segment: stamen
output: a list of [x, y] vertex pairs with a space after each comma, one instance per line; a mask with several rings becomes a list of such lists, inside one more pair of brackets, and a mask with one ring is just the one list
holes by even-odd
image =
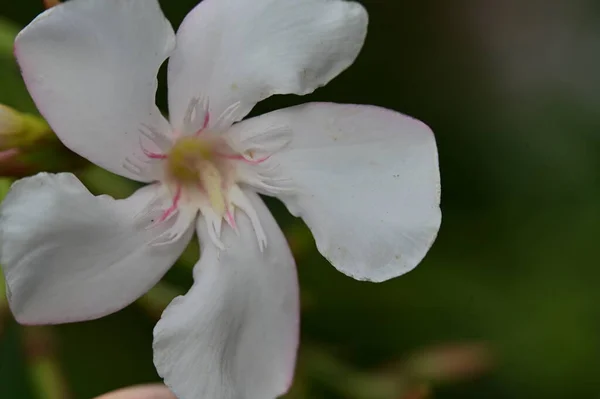
[[222, 216], [225, 213], [226, 209], [225, 199], [223, 195], [223, 179], [217, 167], [212, 162], [205, 162], [200, 166], [199, 175], [201, 182], [200, 187], [205, 190], [208, 196], [208, 199], [211, 205], [217, 214]]
[[139, 143], [142, 151], [148, 158], [153, 159], [166, 159], [167, 157], [167, 155], [160, 153], [152, 152], [148, 150], [144, 147], [140, 137]]
[[231, 202], [242, 210], [249, 218], [256, 235], [260, 251], [262, 252], [266, 248], [267, 242], [267, 238], [261, 224], [257, 213], [249, 199], [245, 195], [241, 189], [235, 184], [230, 191], [230, 198]]
[[147, 149], [143, 149], [144, 154], [148, 157], [152, 159], [165, 159], [168, 157], [164, 154], [151, 152], [146, 150]]
[[166, 245], [173, 243], [183, 235], [183, 233], [178, 231], [179, 232], [173, 233], [173, 232], [169, 230], [158, 237], [151, 243], [151, 246], [156, 247], [158, 247]]
[[208, 126], [210, 121], [210, 116], [208, 100], [207, 100], [205, 104], [205, 108], [204, 110], [205, 112], [203, 124], [202, 128], [197, 131], [196, 134], [197, 136], [201, 134]]
[[238, 232], [237, 224], [236, 223], [233, 212], [230, 206], [228, 208], [225, 215], [226, 216], [226, 220], [227, 222], [234, 231]]
[[171, 207], [166, 210], [161, 217], [158, 222], [159, 223], [163, 222], [164, 221], [177, 210], [179, 202], [181, 198], [182, 187], [178, 183]]
[[187, 109], [184, 115], [183, 124], [183, 128], [190, 127], [192, 124], [193, 119], [195, 115], [196, 106], [197, 106], [199, 102], [199, 98], [195, 97], [191, 99]]
[[[207, 97], [196, 97], [192, 98], [184, 115], [182, 130], [183, 135], [199, 135], [208, 127], [210, 119], [209, 108], [209, 101]], [[202, 126], [198, 126], [199, 118], [203, 118]]]
[[150, 245], [154, 247], [168, 245], [175, 242], [185, 234], [189, 232], [191, 223], [195, 216], [195, 212], [192, 214], [187, 214], [183, 211], [178, 213], [178, 217], [170, 228], [162, 234], [155, 239]]
[[225, 245], [223, 243], [220, 239], [221, 230], [222, 224], [222, 216], [216, 214], [212, 208], [206, 203], [200, 202], [199, 206], [200, 212], [205, 220], [209, 236], [211, 240], [218, 249], [223, 250], [225, 249]]

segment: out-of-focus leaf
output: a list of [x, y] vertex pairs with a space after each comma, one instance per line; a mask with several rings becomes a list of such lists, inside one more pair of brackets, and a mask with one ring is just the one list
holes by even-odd
[[61, 366], [56, 355], [56, 337], [54, 327], [44, 326], [31, 326], [23, 328], [23, 342], [27, 356], [28, 371], [38, 399], [70, 399], [70, 395], [66, 386]]
[[4, 18], [0, 18], [0, 54], [4, 55], [7, 54], [12, 53], [13, 44], [15, 36], [18, 32], [18, 27], [9, 21]]
[[59, 357], [67, 378], [67, 382], [74, 398], [91, 398], [118, 388], [130, 385], [158, 380], [152, 359], [152, 329], [155, 321], [149, 317], [139, 308], [132, 306], [116, 314], [94, 321], [62, 325], [57, 327], [59, 334]]
[[13, 108], [0, 103], [0, 150], [5, 150], [17, 147], [22, 148], [34, 145], [42, 140], [49, 138], [56, 138], [52, 131], [46, 122], [42, 117], [17, 111]]
[[24, 83], [19, 72], [18, 66], [14, 58], [13, 51], [13, 45], [14, 39], [19, 30], [17, 26], [4, 18], [0, 18], [0, 103], [8, 105], [20, 111], [27, 112], [35, 112], [36, 109], [27, 91]]
[[29, 377], [22, 342], [22, 327], [18, 326], [11, 318], [10, 322], [4, 326], [3, 331], [0, 336], [0, 398], [13, 399], [38, 399], [34, 394]]
[[138, 188], [142, 186], [140, 184], [126, 178], [114, 174], [94, 165], [90, 165], [79, 173], [78, 176], [91, 192], [96, 195], [103, 194], [109, 195], [115, 198], [120, 199], [126, 198], [134, 192]]

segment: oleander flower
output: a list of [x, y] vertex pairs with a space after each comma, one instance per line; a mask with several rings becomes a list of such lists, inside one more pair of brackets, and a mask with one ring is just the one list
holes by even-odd
[[[179, 398], [271, 399], [287, 391], [293, 376], [299, 328], [298, 289], [294, 261], [281, 230], [257, 193], [278, 197], [294, 215], [302, 217], [314, 235], [319, 250], [338, 270], [356, 279], [380, 282], [408, 272], [422, 260], [435, 238], [440, 224], [438, 154], [432, 132], [422, 123], [393, 111], [373, 106], [314, 103], [296, 106], [242, 121], [256, 103], [274, 94], [306, 94], [329, 82], [355, 60], [364, 42], [368, 17], [361, 4], [339, 0], [204, 0], [190, 12], [175, 35], [156, 0], [72, 0], [44, 12], [19, 34], [14, 47], [27, 87], [44, 118], [67, 147], [103, 168], [147, 185], [124, 200], [92, 195], [72, 173], [41, 174], [15, 182], [0, 210], [0, 260], [6, 277], [10, 307], [18, 320], [26, 324], [63, 323], [98, 318], [124, 308], [150, 289], [176, 261], [196, 231], [201, 244], [201, 257], [194, 269], [195, 283], [187, 294], [173, 300], [154, 329], [154, 361], [160, 375]], [[158, 69], [168, 56], [169, 122], [155, 105]]]

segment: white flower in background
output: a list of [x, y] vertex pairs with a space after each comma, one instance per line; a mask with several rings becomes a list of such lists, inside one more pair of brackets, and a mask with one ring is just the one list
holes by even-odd
[[[360, 4], [335, 0], [205, 0], [186, 17], [176, 36], [155, 0], [73, 0], [44, 12], [19, 34], [14, 47], [26, 84], [41, 113], [67, 147], [107, 170], [149, 185], [123, 200], [91, 195], [73, 174], [42, 174], [15, 182], [0, 211], [0, 259], [8, 283], [10, 307], [19, 321], [28, 324], [73, 322], [101, 317], [127, 306], [155, 284], [179, 256], [196, 230], [203, 253], [194, 270], [195, 284], [186, 295], [172, 301], [154, 330], [155, 367], [179, 398], [273, 398], [285, 392], [291, 383], [298, 340], [298, 291], [294, 261], [281, 231], [256, 192], [279, 197], [293, 214], [302, 217], [314, 235], [319, 250], [341, 272], [360, 280], [381, 281], [406, 273], [420, 262], [435, 238], [440, 223], [438, 162], [434, 136], [424, 124], [396, 112], [372, 106], [313, 103], [281, 110], [240, 122], [257, 102], [277, 93], [307, 94], [330, 81], [352, 63], [362, 47], [367, 27], [367, 14]], [[154, 102], [159, 67], [169, 55], [168, 74], [170, 123], [162, 116]]]

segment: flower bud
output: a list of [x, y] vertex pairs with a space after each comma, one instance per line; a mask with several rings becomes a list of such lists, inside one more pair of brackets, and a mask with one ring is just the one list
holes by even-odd
[[42, 138], [50, 138], [55, 137], [47, 123], [40, 117], [19, 112], [10, 107], [0, 104], [0, 151], [17, 148], [26, 147], [32, 145]]
[[47, 9], [55, 6], [61, 4], [61, 1], [59, 0], [43, 0], [44, 6]]
[[410, 360], [408, 364], [412, 374], [422, 379], [439, 382], [457, 381], [470, 379], [478, 376], [486, 372], [492, 367], [493, 361], [491, 351], [487, 345], [478, 343], [468, 343], [464, 344], [451, 344], [427, 349], [417, 354]]
[[21, 115], [13, 109], [7, 106], [0, 104], [0, 134], [1, 136], [13, 134], [21, 130], [23, 123]]

